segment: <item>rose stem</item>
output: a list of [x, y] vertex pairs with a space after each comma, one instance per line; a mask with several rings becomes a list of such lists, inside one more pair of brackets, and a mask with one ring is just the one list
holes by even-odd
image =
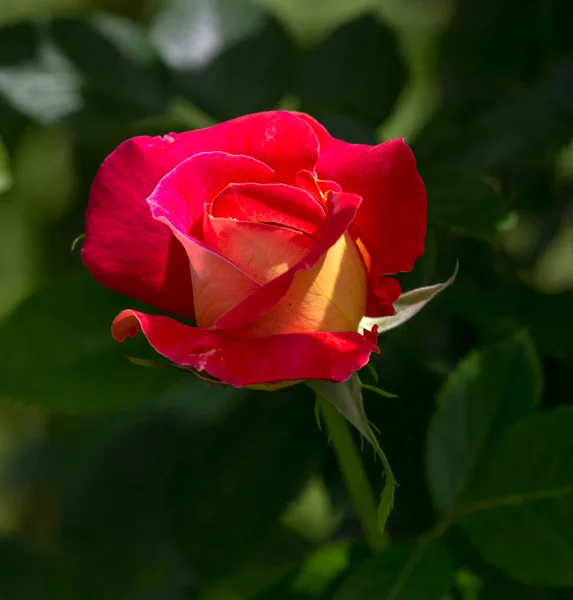
[[352, 437], [350, 427], [346, 420], [334, 406], [323, 396], [318, 395], [317, 400], [320, 406], [330, 438], [346, 487], [362, 526], [367, 542], [372, 550], [379, 550], [385, 547], [385, 540], [378, 526], [377, 504], [364, 469], [360, 454]]

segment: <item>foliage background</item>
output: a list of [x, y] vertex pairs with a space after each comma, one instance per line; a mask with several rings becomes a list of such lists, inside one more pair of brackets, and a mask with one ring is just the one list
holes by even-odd
[[[573, 212], [573, 4], [566, 0], [62, 0], [2, 0], [0, 14], [0, 599], [338, 600], [483, 599], [558, 600], [572, 597], [573, 581]], [[135, 303], [95, 285], [69, 246], [81, 232], [90, 183], [101, 160], [125, 137], [201, 127], [220, 120], [277, 106], [307, 110], [345, 140], [370, 143], [401, 136], [413, 147], [428, 188], [430, 219], [426, 254], [402, 280], [404, 290], [447, 279], [459, 258], [458, 281], [407, 325], [381, 338], [382, 355], [373, 360], [383, 388], [400, 396], [387, 400], [365, 391], [366, 408], [400, 483], [388, 528], [387, 549], [374, 555], [367, 549], [326, 438], [314, 423], [312, 394], [303, 385], [271, 394], [209, 388], [187, 375], [133, 366], [124, 355], [150, 356], [141, 339], [120, 347], [110, 339], [109, 324], [118, 311]], [[362, 454], [374, 487], [381, 490], [380, 466], [367, 450]]]

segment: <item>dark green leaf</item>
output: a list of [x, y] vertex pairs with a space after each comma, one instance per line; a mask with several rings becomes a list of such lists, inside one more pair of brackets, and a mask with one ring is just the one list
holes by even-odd
[[251, 0], [170, 0], [158, 14], [152, 26], [152, 36], [162, 57], [172, 70], [174, 82], [183, 95], [206, 113], [220, 120], [275, 107], [290, 86], [294, 48], [287, 35], [277, 22], [269, 18], [261, 6]]
[[467, 87], [447, 89], [456, 99], [460, 96], [473, 98], [474, 102], [490, 100], [494, 94], [506, 93], [516, 81], [530, 81], [538, 72], [543, 51], [541, 47], [542, 37], [539, 33], [540, 12], [535, 2], [522, 2], [518, 0], [508, 0], [502, 3], [492, 0], [485, 0], [475, 4], [457, 3], [454, 16], [441, 41], [438, 51], [440, 55], [442, 68], [450, 78], [457, 76]]
[[155, 395], [186, 376], [167, 369], [145, 369], [132, 364], [124, 357], [128, 354], [144, 355], [149, 353], [148, 345], [143, 337], [122, 345], [114, 341], [110, 332], [111, 321], [124, 307], [133, 306], [134, 302], [102, 287], [86, 276], [58, 281], [39, 291], [23, 304], [0, 329], [0, 392], [15, 400], [39, 405], [45, 408], [75, 411], [120, 407], [140, 402]]
[[453, 583], [454, 574], [448, 553], [439, 541], [429, 538], [423, 538], [414, 542], [399, 542], [392, 544], [388, 550], [374, 555], [367, 559], [344, 580], [340, 588], [334, 595], [332, 600], [421, 600], [441, 600], [451, 587]]
[[508, 210], [502, 198], [492, 186], [474, 175], [453, 171], [436, 171], [423, 174], [427, 189], [429, 218], [435, 222], [446, 226], [464, 235], [469, 235], [488, 240], [493, 239], [499, 228], [501, 222], [508, 217]]
[[27, 22], [3, 27], [0, 27], [0, 67], [13, 66], [31, 61], [37, 57], [38, 47], [38, 42], [35, 29], [32, 24]]
[[460, 285], [452, 288], [451, 292], [443, 297], [444, 304], [449, 312], [460, 316], [492, 338], [507, 330], [511, 331], [523, 327], [527, 327], [540, 352], [564, 361], [573, 357], [573, 321], [570, 317], [570, 311], [573, 304], [573, 292], [565, 292], [557, 294], [542, 294], [525, 287], [512, 287], [496, 284], [493, 288], [466, 289]]
[[287, 506], [314, 471], [327, 446], [316, 425], [313, 415], [312, 395], [303, 385], [272, 392], [250, 392], [243, 404], [196, 446], [191, 444], [173, 478], [172, 499], [175, 509], [175, 528], [179, 541], [200, 581], [219, 580], [250, 558]]
[[506, 342], [472, 353], [464, 359], [450, 376], [438, 396], [438, 408], [429, 427], [427, 446], [427, 477], [437, 507], [443, 511], [451, 510], [468, 479], [483, 450], [510, 425], [532, 412], [540, 400], [542, 380], [541, 368], [533, 345], [527, 335], [521, 331]]
[[461, 118], [455, 110], [446, 108], [429, 124], [415, 145], [416, 155], [426, 164], [432, 163], [451, 170], [460, 170], [482, 175], [502, 166], [521, 165], [525, 171], [533, 164], [541, 164], [549, 152], [555, 152], [569, 142], [573, 133], [572, 105], [573, 89], [573, 61], [569, 60], [548, 71], [546, 75], [523, 92], [503, 101], [496, 97], [497, 102], [483, 111], [472, 110], [470, 123], [460, 126]]
[[406, 81], [406, 69], [399, 50], [396, 36], [392, 30], [372, 16], [367, 15], [344, 25], [308, 55], [302, 71], [299, 92], [303, 109], [319, 117], [326, 112], [353, 118], [373, 128], [386, 119], [394, 107]]
[[[183, 599], [190, 568], [176, 550], [171, 522], [171, 509], [167, 502], [168, 481], [174, 467], [198, 435], [200, 428], [184, 411], [145, 406], [142, 410], [111, 411], [69, 419], [64, 437], [59, 431], [57, 452], [61, 489], [58, 516], [58, 548], [66, 559], [66, 574], [76, 574], [86, 587], [74, 597], [86, 600], [156, 598]], [[188, 395], [188, 402], [194, 402], [194, 395]], [[200, 381], [196, 392], [202, 393]]]
[[480, 461], [455, 511], [460, 517], [460, 524], [466, 534], [485, 559], [514, 578], [525, 583], [556, 587], [573, 586], [573, 523], [571, 516], [573, 509], [573, 470], [570, 463], [573, 452], [573, 408], [562, 407], [524, 419], [509, 429], [489, 448], [486, 456]]
[[51, 31], [53, 38], [69, 59], [74, 63], [87, 86], [138, 110], [143, 114], [164, 112], [167, 105], [167, 97], [157, 59], [152, 47], [142, 31], [132, 23], [118, 18], [104, 15], [90, 18], [58, 19], [51, 22]]

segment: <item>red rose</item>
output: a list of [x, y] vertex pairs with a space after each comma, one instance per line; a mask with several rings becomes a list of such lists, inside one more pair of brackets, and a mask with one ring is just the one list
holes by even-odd
[[322, 126], [305, 114], [277, 111], [245, 116], [202, 130], [156, 137], [138, 137], [125, 141], [104, 161], [93, 183], [87, 214], [86, 237], [82, 252], [83, 262], [101, 284], [176, 316], [196, 319], [197, 327], [188, 326], [172, 318], [125, 310], [113, 320], [112, 333], [119, 342], [141, 330], [155, 350], [177, 364], [188, 365], [235, 386], [308, 379], [341, 381], [366, 364], [372, 351], [377, 351], [375, 332], [357, 333], [361, 317], [394, 314], [393, 303], [401, 293], [398, 281], [387, 275], [410, 270], [423, 251], [426, 217], [426, 194], [411, 151], [400, 139], [373, 146], [351, 144], [332, 138]]

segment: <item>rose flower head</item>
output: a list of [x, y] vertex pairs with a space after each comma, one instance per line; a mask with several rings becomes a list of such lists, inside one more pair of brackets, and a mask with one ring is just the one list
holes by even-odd
[[[204, 129], [158, 137], [141, 136], [125, 141], [103, 162], [93, 183], [87, 212], [83, 262], [99, 283], [170, 315], [164, 317], [126, 309], [114, 319], [111, 332], [118, 342], [141, 331], [156, 351], [178, 365], [191, 367], [227, 384], [242, 386], [314, 379], [344, 381], [368, 362], [370, 354], [378, 351], [376, 331], [358, 331], [361, 318], [394, 315], [393, 304], [401, 293], [398, 281], [390, 275], [410, 270], [423, 251], [426, 222], [426, 193], [411, 151], [401, 138], [373, 146], [352, 144], [333, 138], [324, 127], [307, 115], [283, 110], [244, 116]], [[176, 317], [195, 319], [196, 328], [180, 322]]]

